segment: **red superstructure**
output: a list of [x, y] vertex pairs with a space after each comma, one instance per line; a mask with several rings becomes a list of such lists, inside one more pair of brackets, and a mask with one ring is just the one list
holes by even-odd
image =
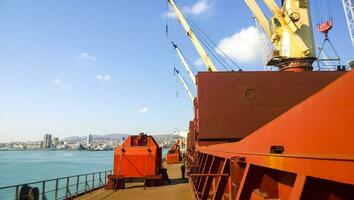
[[188, 172], [190, 180], [193, 186], [196, 199], [351, 199], [354, 195], [354, 150], [353, 146], [354, 136], [354, 71], [348, 72], [300, 72], [296, 73], [286, 72], [200, 72], [197, 77], [197, 84], [198, 94], [195, 104], [195, 116], [194, 123], [190, 123], [188, 154]]

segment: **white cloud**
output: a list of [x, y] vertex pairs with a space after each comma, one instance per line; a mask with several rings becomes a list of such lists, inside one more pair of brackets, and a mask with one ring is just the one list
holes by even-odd
[[83, 59], [95, 61], [98, 59], [96, 57], [86, 52], [82, 52], [81, 54], [80, 52], [79, 58], [81, 59]]
[[210, 0], [198, 0], [195, 4], [189, 7], [185, 7], [184, 10], [187, 12], [198, 16], [208, 11], [212, 8], [212, 1]]
[[199, 58], [197, 59], [193, 62], [194, 66], [200, 67], [204, 65], [203, 61]]
[[57, 88], [60, 90], [67, 91], [65, 90], [70, 90], [72, 88], [71, 85], [64, 83], [61, 79], [57, 78], [52, 81], [52, 82], [55, 86]]
[[[210, 11], [214, 4], [213, 1], [215, 0], [196, 0], [198, 1], [194, 4], [190, 6], [186, 6], [181, 9], [185, 12], [185, 13], [190, 14], [197, 16], [201, 16], [200, 15], [208, 12], [209, 11]], [[169, 5], [169, 8], [167, 12], [162, 15], [164, 18], [167, 14], [167, 17], [171, 18], [175, 18], [177, 17], [171, 7]]]
[[229, 57], [237, 62], [244, 64], [257, 65], [262, 63], [263, 47], [264, 45], [261, 39], [263, 33], [259, 31], [256, 27], [252, 26], [248, 26], [250, 27], [245, 28], [229, 37], [227, 37], [221, 40], [218, 45], [218, 48], [229, 56]]
[[201, 58], [197, 58], [199, 59], [194, 60], [193, 64], [197, 71], [202, 71], [206, 70], [204, 63]]
[[96, 78], [98, 80], [102, 80], [103, 76], [102, 78], [102, 75], [97, 75]]
[[105, 75], [98, 74], [97, 76], [96, 74], [96, 79], [98, 80], [107, 81], [111, 80], [111, 76], [107, 74]]
[[57, 78], [58, 79], [54, 79], [53, 82], [54, 85], [58, 85], [62, 83], [62, 80]]
[[163, 17], [167, 17], [166, 16], [169, 18], [177, 18], [176, 14], [174, 12], [170, 6], [166, 13], [163, 14]]
[[137, 112], [141, 113], [145, 113], [150, 109], [148, 107], [144, 107], [142, 108]]
[[64, 91], [72, 89], [71, 85], [63, 84], [65, 85], [61, 85], [59, 88], [59, 89]]
[[104, 81], [109, 81], [111, 78], [111, 76], [109, 75], [105, 75], [103, 78]]

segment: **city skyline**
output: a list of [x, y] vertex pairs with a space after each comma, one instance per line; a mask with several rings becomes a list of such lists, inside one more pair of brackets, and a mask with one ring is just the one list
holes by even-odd
[[[32, 141], [19, 141], [7, 143], [0, 143], [0, 151], [38, 151], [36, 150], [45, 151], [47, 150], [52, 151], [79, 151], [83, 150], [90, 151], [110, 151], [114, 150], [117, 146], [121, 145], [124, 141], [129, 135], [128, 134], [94, 135], [90, 134], [86, 136], [80, 137], [75, 137], [60, 139], [48, 133], [44, 135], [42, 140]], [[160, 146], [164, 148], [170, 148], [174, 143], [176, 138], [182, 139], [183, 141], [185, 137], [178, 134], [170, 134], [166, 135], [155, 135], [154, 137]]]
[[[88, 137], [91, 136], [93, 141], [95, 137], [104, 137], [116, 135], [119, 136], [125, 136], [139, 134], [137, 133], [117, 133], [99, 134], [90, 134], [90, 133], [86, 135], [70, 135], [66, 137], [62, 138], [61, 138], [54, 134], [48, 133], [43, 134], [45, 135], [41, 135], [41, 137], [32, 139], [33, 140], [25, 140], [25, 139], [5, 141], [0, 141], [0, 144], [3, 143], [25, 142], [34, 142], [45, 141], [45, 139], [42, 139], [47, 135], [51, 135], [52, 139], [52, 140], [57, 139], [59, 139], [59, 141], [69, 140], [73, 138], [83, 138], [80, 140], [84, 141], [88, 141]], [[155, 136], [172, 135], [176, 135], [176, 131], [173, 133], [167, 133], [149, 134], [150, 135]]]

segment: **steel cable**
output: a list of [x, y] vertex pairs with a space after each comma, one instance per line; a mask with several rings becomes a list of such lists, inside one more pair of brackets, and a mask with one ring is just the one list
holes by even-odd
[[[235, 62], [220, 49], [216, 46], [214, 42], [200, 29], [181, 9], [181, 12], [184, 16], [187, 22], [191, 25], [191, 29], [196, 31], [195, 34], [200, 37], [199, 38], [202, 44], [213, 57], [215, 59], [220, 63], [225, 70], [229, 71], [233, 71], [234, 70], [231, 64], [238, 68], [240, 70], [242, 70]], [[224, 59], [226, 58], [227, 60]]]

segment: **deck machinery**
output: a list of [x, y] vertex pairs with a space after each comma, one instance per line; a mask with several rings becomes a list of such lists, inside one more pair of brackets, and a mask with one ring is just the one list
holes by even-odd
[[164, 180], [168, 180], [166, 169], [163, 168], [162, 161], [162, 148], [158, 146], [158, 145], [152, 136], [145, 135], [144, 133], [141, 133], [137, 135], [132, 135], [127, 138], [122, 145], [116, 148], [114, 152], [114, 160], [113, 175], [108, 176], [109, 181], [107, 185], [107, 189], [123, 189], [126, 181], [132, 180], [135, 181], [142, 180], [144, 181], [144, 185], [149, 186], [161, 185]]
[[354, 195], [354, 91], [354, 71], [343, 71], [331, 72], [312, 71], [312, 62], [316, 60], [312, 29], [307, 0], [283, 0], [280, 8], [273, 0], [263, 0], [274, 16], [270, 19], [266, 18], [254, 0], [245, 0], [267, 34], [274, 47], [274, 51], [268, 63], [279, 68], [278, 72], [216, 72], [215, 67], [201, 47], [179, 8], [173, 0], [168, 0], [182, 25], [198, 51], [209, 72], [199, 72], [197, 76], [197, 96], [194, 101], [195, 115], [189, 126], [187, 157], [187, 172], [194, 191], [195, 199], [332, 199], [352, 199]]
[[171, 148], [166, 155], [166, 160], [167, 164], [178, 164], [182, 159], [180, 149], [180, 141], [178, 138], [174, 144], [173, 144]]

